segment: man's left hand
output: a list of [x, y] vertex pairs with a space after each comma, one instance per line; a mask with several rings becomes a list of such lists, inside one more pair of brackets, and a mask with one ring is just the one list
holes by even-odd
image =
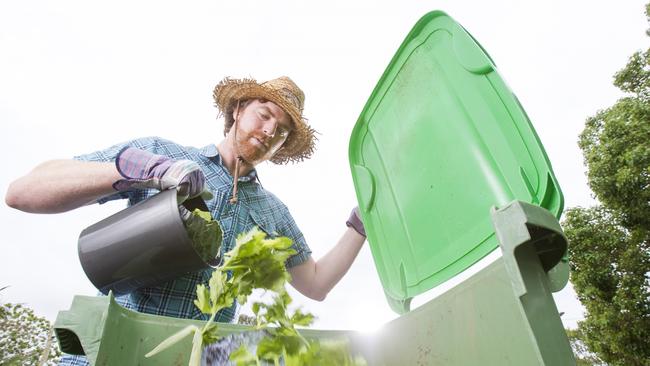
[[346, 220], [346, 225], [353, 228], [356, 232], [363, 236], [364, 238], [367, 237], [363, 223], [360, 218], [358, 206], [352, 210], [350, 215], [347, 221]]

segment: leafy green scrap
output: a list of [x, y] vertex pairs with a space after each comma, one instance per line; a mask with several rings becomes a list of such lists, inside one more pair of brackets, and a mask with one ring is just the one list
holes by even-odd
[[201, 259], [208, 264], [213, 263], [219, 254], [223, 237], [223, 232], [218, 221], [214, 220], [209, 212], [199, 210], [195, 209], [188, 215], [183, 216], [185, 227], [194, 249]]
[[168, 338], [145, 356], [150, 357], [165, 349], [191, 334], [194, 336], [189, 366], [200, 366], [202, 347], [219, 340], [218, 323], [213, 322], [218, 311], [231, 306], [235, 300], [244, 304], [254, 289], [263, 289], [275, 294], [271, 303], [255, 302], [252, 306], [256, 321], [255, 329], [265, 329], [268, 335], [257, 344], [256, 354], [251, 354], [244, 345], [230, 354], [230, 360], [239, 366], [246, 365], [260, 365], [263, 360], [278, 366], [283, 359], [286, 366], [311, 365], [367, 365], [362, 358], [352, 358], [346, 339], [322, 343], [318, 340], [307, 340], [297, 331], [296, 326], [310, 326], [315, 317], [298, 309], [290, 313], [288, 308], [292, 300], [286, 290], [285, 285], [291, 279], [284, 262], [297, 252], [291, 248], [292, 240], [286, 237], [266, 238], [267, 234], [255, 227], [251, 231], [238, 235], [234, 248], [224, 255], [225, 261], [222, 267], [215, 269], [207, 285], [201, 284], [196, 288], [197, 297], [194, 303], [202, 313], [209, 314], [210, 318], [202, 329], [191, 325]]

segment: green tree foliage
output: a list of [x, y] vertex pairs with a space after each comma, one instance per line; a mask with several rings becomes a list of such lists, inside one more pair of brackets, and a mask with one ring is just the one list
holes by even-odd
[[576, 359], [576, 366], [606, 366], [606, 364], [593, 353], [589, 349], [586, 345], [584, 341], [584, 336], [580, 329], [567, 329], [566, 332]]
[[[616, 74], [614, 84], [630, 95], [621, 99], [613, 106], [588, 119], [584, 130], [580, 137], [579, 144], [584, 153], [590, 187], [603, 204], [619, 213], [626, 226], [640, 226], [650, 229], [650, 69], [650, 50], [635, 53], [624, 68]], [[646, 7], [646, 14], [650, 16], [650, 3]]]
[[576, 208], [567, 211], [564, 223], [564, 229], [570, 243], [569, 249], [572, 271], [571, 279], [580, 300], [587, 310], [585, 320], [579, 323], [579, 329], [584, 336], [584, 341], [588, 347], [607, 363], [613, 365], [650, 365], [650, 306], [647, 274], [650, 267], [647, 232], [643, 230], [630, 230], [621, 225], [615, 213], [603, 207], [585, 208]]
[[16, 366], [29, 365], [56, 365], [61, 354], [53, 335], [49, 321], [34, 314], [33, 310], [20, 304], [5, 303], [0, 305], [0, 365]]
[[[569, 240], [572, 274], [571, 279], [579, 298], [587, 310], [585, 320], [579, 323], [579, 332], [585, 345], [609, 365], [650, 365], [650, 131], [650, 50], [633, 54], [627, 65], [614, 76], [614, 84], [628, 94], [615, 104], [588, 119], [579, 140], [588, 170], [588, 183], [602, 205], [590, 208], [574, 208], [567, 211], [564, 222], [565, 232]], [[650, 3], [645, 12], [650, 20]]]
[[[608, 207], [619, 212], [624, 223], [628, 227], [638, 226], [650, 228], [650, 157], [650, 100], [635, 96], [622, 99], [609, 109], [602, 111], [587, 121], [586, 127], [580, 137], [579, 144], [585, 155], [585, 160], [589, 169], [588, 176], [590, 186], [600, 201]], [[644, 92], [650, 93], [650, 89]]]

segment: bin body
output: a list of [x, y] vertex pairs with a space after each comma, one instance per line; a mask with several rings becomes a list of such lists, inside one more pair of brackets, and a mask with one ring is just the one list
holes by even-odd
[[[302, 330], [303, 335], [308, 338], [346, 338], [351, 342], [352, 350], [365, 358], [370, 365], [432, 365], [467, 366], [480, 364], [491, 365], [535, 365], [558, 366], [576, 364], [553, 299], [548, 271], [556, 266], [566, 249], [566, 241], [555, 217], [544, 208], [516, 201], [492, 212], [492, 217], [502, 253], [501, 258], [452, 289], [414, 310], [386, 324], [375, 334], [369, 335], [350, 330]], [[169, 336], [190, 324], [202, 326], [203, 322], [137, 313], [123, 308], [111, 296], [105, 297], [76, 296], [70, 310], [60, 312], [55, 324], [55, 331], [62, 349], [65, 353], [86, 354], [92, 365], [136, 365], [187, 364], [191, 347], [190, 338], [147, 360], [144, 355]], [[250, 326], [230, 324], [219, 324], [223, 335], [253, 330]]]

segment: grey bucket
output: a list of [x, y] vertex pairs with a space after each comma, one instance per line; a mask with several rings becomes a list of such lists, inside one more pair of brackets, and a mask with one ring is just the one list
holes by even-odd
[[[106, 295], [111, 290], [117, 295], [129, 293], [136, 289], [166, 282], [183, 274], [219, 265], [219, 257], [208, 263], [203, 261], [194, 249], [181, 218], [176, 189], [162, 191], [147, 199], [125, 209], [88, 227], [81, 232], [78, 242], [78, 251], [82, 268], [93, 285]], [[181, 204], [190, 211], [197, 208], [208, 212], [206, 203], [198, 196]]]

